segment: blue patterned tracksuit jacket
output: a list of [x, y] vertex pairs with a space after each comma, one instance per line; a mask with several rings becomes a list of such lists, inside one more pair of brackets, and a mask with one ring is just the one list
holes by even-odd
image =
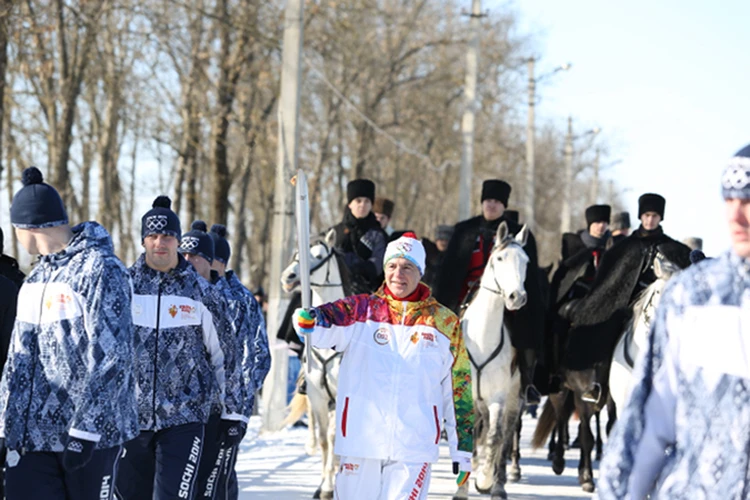
[[154, 270], [147, 266], [143, 254], [130, 269], [134, 289], [132, 315], [135, 330], [136, 384], [140, 426], [142, 430], [156, 431], [188, 423], [207, 423], [212, 403], [218, 398], [223, 408], [222, 419], [243, 420], [231, 396], [225, 398], [225, 357], [218, 334], [219, 329], [223, 328], [223, 319], [214, 315], [221, 313], [223, 307], [209, 283], [198, 275], [192, 266], [179, 254], [177, 267], [166, 273]]
[[260, 389], [266, 376], [270, 369], [270, 355], [265, 322], [260, 305], [232, 271], [227, 271], [226, 276], [227, 281], [236, 299], [244, 305], [242, 312], [246, 318], [239, 323], [243, 326], [239, 333], [242, 344], [241, 348], [243, 353], [242, 366], [243, 378], [246, 388], [246, 398], [244, 407], [245, 415], [249, 416], [252, 412], [256, 391]]
[[74, 238], [62, 252], [41, 257], [21, 288], [18, 300], [18, 310], [7, 363], [0, 386], [0, 433], [9, 449], [30, 451], [63, 452], [66, 432], [70, 436], [97, 442], [99, 450], [117, 446], [135, 437], [139, 432], [133, 370], [133, 333], [130, 319], [131, 287], [127, 270], [114, 254], [111, 240], [106, 230], [94, 221], [73, 227]]
[[[242, 327], [243, 315], [240, 309], [242, 305], [235, 298], [227, 280], [212, 270], [212, 285], [210, 291], [215, 298], [207, 304], [213, 315], [221, 319], [221, 326], [218, 330], [218, 336], [224, 356], [225, 378], [225, 406], [234, 410], [241, 415], [245, 422], [249, 421], [250, 415], [244, 411], [246, 396], [246, 389], [243, 378], [242, 367], [242, 345], [238, 332]], [[212, 413], [221, 413], [222, 408], [216, 395], [212, 409]]]
[[649, 344], [636, 365], [634, 389], [609, 441], [600, 469], [599, 499], [644, 499], [648, 493], [652, 499], [705, 499], [742, 500], [750, 498], [750, 262], [727, 253], [717, 258], [704, 261], [675, 276], [666, 288], [650, 333]]

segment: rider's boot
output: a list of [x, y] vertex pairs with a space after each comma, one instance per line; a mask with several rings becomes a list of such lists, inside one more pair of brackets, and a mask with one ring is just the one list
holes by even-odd
[[541, 395], [533, 382], [534, 368], [535, 368], [537, 356], [535, 350], [531, 349], [524, 349], [521, 356], [519, 358], [519, 366], [521, 378], [521, 383], [522, 397], [525, 399], [526, 405], [531, 405], [540, 404], [541, 400]]

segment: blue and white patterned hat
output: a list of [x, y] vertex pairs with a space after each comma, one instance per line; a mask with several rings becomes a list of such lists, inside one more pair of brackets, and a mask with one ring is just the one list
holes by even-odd
[[722, 194], [725, 199], [750, 199], [750, 146], [749, 144], [735, 154], [730, 160], [722, 175]]

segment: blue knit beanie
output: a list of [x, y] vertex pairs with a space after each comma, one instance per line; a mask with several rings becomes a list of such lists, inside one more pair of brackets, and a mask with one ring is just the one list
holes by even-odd
[[148, 236], [154, 234], [160, 234], [173, 236], [179, 240], [181, 237], [181, 225], [178, 217], [171, 209], [171, 201], [169, 197], [161, 195], [157, 197], [152, 204], [153, 208], [144, 214], [142, 218], [142, 226], [141, 230], [142, 236], [142, 240]]
[[47, 228], [68, 224], [69, 220], [60, 195], [53, 187], [43, 182], [43, 176], [40, 170], [33, 166], [25, 169], [22, 174], [22, 182], [24, 186], [14, 196], [11, 207], [11, 222], [14, 227], [22, 229]]
[[722, 194], [725, 199], [750, 199], [750, 146], [749, 144], [735, 154], [730, 160], [722, 175]]
[[228, 263], [231, 253], [230, 245], [227, 239], [227, 231], [226, 226], [219, 224], [215, 224], [211, 226], [210, 236], [212, 237], [214, 244], [214, 255], [215, 259], [225, 265]]
[[180, 244], [179, 251], [183, 254], [192, 254], [201, 256], [212, 264], [214, 257], [214, 243], [212, 238], [207, 232], [207, 226], [204, 221], [196, 220], [191, 224], [191, 230], [183, 235]]

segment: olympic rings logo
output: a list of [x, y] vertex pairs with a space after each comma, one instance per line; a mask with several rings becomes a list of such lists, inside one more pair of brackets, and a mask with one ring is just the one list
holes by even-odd
[[160, 231], [164, 229], [168, 224], [168, 217], [165, 215], [153, 215], [146, 218], [146, 226], [149, 231]]
[[189, 253], [197, 249], [201, 241], [196, 237], [190, 236], [186, 236], [182, 238], [180, 249]]

